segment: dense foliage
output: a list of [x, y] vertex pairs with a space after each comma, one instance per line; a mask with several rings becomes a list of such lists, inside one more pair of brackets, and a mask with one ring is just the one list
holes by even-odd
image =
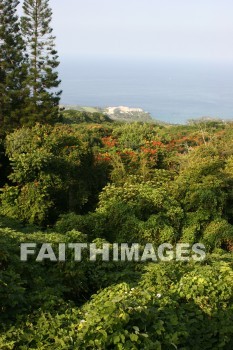
[[[50, 242], [55, 246], [57, 242], [85, 242], [88, 237], [76, 231], [67, 232], [65, 236], [52, 233], [46, 234], [41, 232], [27, 233], [18, 226], [17, 231], [3, 226], [16, 225], [9, 221], [3, 220], [0, 232], [1, 250], [1, 264], [2, 268], [0, 276], [1, 286], [1, 328], [0, 343], [1, 349], [154, 349], [231, 349], [233, 328], [232, 318], [233, 312], [232, 306], [233, 278], [232, 260], [228, 254], [212, 254], [202, 263], [152, 263], [141, 265], [116, 263], [89, 262], [86, 255], [82, 262], [74, 264], [69, 256], [67, 263], [54, 263], [44, 262], [40, 264], [32, 260], [28, 263], [19, 262], [19, 242]], [[100, 291], [92, 297], [90, 301], [84, 301], [98, 291]]]
[[70, 127], [60, 126], [52, 127], [38, 125], [30, 129], [23, 128], [8, 136], [6, 140], [6, 152], [11, 162], [12, 168], [12, 172], [9, 177], [11, 184], [4, 187], [2, 195], [2, 214], [25, 221], [42, 225], [51, 223], [61, 212], [68, 211], [80, 212], [85, 205], [92, 199], [95, 194], [97, 183], [93, 183], [96, 173], [100, 172], [100, 167], [95, 164], [92, 152], [88, 142], [82, 141], [79, 133], [74, 131]]
[[[8, 179], [4, 173], [1, 183], [7, 182], [2, 189], [1, 199], [0, 258], [0, 320], [0, 349], [140, 349], [233, 349], [233, 280], [232, 259], [233, 237], [232, 184], [233, 180], [232, 143], [233, 124], [217, 122], [206, 123], [202, 121], [184, 126], [134, 123], [127, 125], [119, 123], [80, 121], [70, 119], [69, 125], [60, 123], [55, 126], [37, 125], [29, 129], [24, 127], [7, 136], [5, 143], [6, 152], [4, 157], [9, 159], [10, 165]], [[179, 242], [190, 243], [200, 242], [206, 245], [207, 258], [201, 262], [181, 262], [173, 260], [169, 262], [102, 261], [100, 257], [93, 263], [85, 251], [81, 262], [74, 262], [74, 252], [69, 249], [66, 262], [35, 261], [35, 257], [31, 256], [28, 262], [20, 262], [20, 246], [21, 242], [34, 242], [38, 244], [36, 255], [43, 242], [50, 243], [58, 255], [58, 243], [95, 243], [100, 247], [105, 243], [139, 243], [141, 250], [147, 242], [157, 245], [166, 242], [174, 244]]]
[[[65, 110], [63, 120], [59, 118], [59, 91], [54, 91], [60, 84], [56, 70], [59, 64], [51, 26], [52, 15], [48, 0], [26, 0], [23, 2], [24, 15], [20, 23], [16, 11], [19, 1], [0, 0], [0, 350], [233, 350], [233, 122], [193, 120], [188, 125], [167, 125], [149, 120], [149, 123], [123, 123], [115, 122], [98, 110]], [[116, 258], [116, 244], [130, 243], [130, 249], [136, 242], [140, 255], [146, 246], [158, 248], [163, 242], [174, 247], [177, 244], [200, 244], [205, 246], [206, 257], [197, 261], [188, 259], [191, 253], [186, 254], [185, 262], [175, 258], [179, 255], [176, 251], [172, 259], [126, 259], [123, 262]], [[77, 252], [73, 244], [94, 245], [97, 250], [108, 244], [110, 261], [102, 260], [100, 255], [91, 260], [88, 250], [82, 252], [82, 257], [75, 260]], [[21, 259], [21, 244], [32, 243], [29, 259]], [[44, 252], [45, 259], [37, 259], [46, 242], [48, 245]], [[53, 262], [45, 254], [50, 249], [53, 255]]]

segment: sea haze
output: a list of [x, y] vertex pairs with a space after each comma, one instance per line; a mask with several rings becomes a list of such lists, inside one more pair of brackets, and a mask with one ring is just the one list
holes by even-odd
[[63, 93], [61, 103], [85, 106], [97, 106], [101, 107], [125, 105], [131, 107], [140, 107], [149, 112], [153, 118], [172, 123], [183, 123], [192, 118], [207, 117], [216, 117], [226, 119], [233, 119], [233, 64], [189, 62], [178, 62], [160, 61], [149, 59], [145, 60], [106, 58], [79, 58], [75, 59], [63, 59], [59, 69], [62, 82]]

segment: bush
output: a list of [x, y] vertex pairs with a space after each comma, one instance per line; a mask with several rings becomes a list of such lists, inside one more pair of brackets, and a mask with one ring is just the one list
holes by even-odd
[[175, 348], [196, 350], [203, 349], [232, 349], [233, 325], [232, 321], [233, 313], [232, 301], [233, 293], [233, 275], [232, 264], [221, 262], [212, 261], [208, 264], [198, 265], [194, 263], [183, 265], [179, 263], [169, 264], [149, 264], [140, 282], [132, 287], [127, 283], [122, 283], [111, 286], [101, 291], [81, 308], [69, 307], [65, 310], [61, 308], [56, 315], [46, 312], [40, 312], [26, 321], [9, 329], [0, 339], [1, 348], [6, 349], [19, 348], [42, 349], [46, 347], [50, 349], [122, 349], [166, 349], [171, 350]]
[[10, 159], [13, 172], [9, 177], [11, 184], [4, 187], [1, 197], [2, 204], [1, 213], [4, 215], [34, 224], [44, 225], [53, 222], [61, 212], [74, 211], [79, 212], [87, 203], [92, 190], [90, 169], [94, 170], [94, 160], [88, 144], [83, 142], [81, 136], [68, 126], [57, 126], [53, 127], [38, 124], [31, 129], [23, 128], [7, 136], [6, 143], [6, 152]]

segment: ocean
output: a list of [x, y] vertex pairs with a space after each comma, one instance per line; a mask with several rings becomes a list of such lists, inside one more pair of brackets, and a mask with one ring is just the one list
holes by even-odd
[[63, 91], [61, 103], [84, 106], [96, 106], [101, 107], [118, 106], [139, 107], [150, 113], [154, 119], [172, 123], [184, 123], [193, 118], [208, 117], [227, 119], [233, 119], [233, 64], [208, 63], [172, 61], [163, 61], [148, 59], [141, 60], [137, 59], [94, 58], [61, 59], [59, 71], [62, 82], [61, 87]]

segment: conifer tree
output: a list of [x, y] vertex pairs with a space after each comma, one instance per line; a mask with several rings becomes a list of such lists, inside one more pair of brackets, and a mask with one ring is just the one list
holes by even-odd
[[21, 117], [23, 113], [25, 98], [27, 94], [27, 90], [24, 84], [27, 72], [26, 58], [25, 53], [25, 46], [22, 38], [19, 19], [17, 15], [17, 7], [20, 1], [16, 0], [0, 0], [0, 134], [1, 136], [7, 132], [21, 125]]
[[27, 107], [25, 111], [25, 119], [24, 124], [34, 124], [35, 122], [48, 123], [52, 124], [59, 120], [59, 104], [61, 91], [56, 91], [60, 83], [56, 69], [59, 65], [58, 56], [55, 47], [55, 38], [52, 34], [53, 30], [50, 25], [52, 18], [52, 11], [47, 0], [24, 0], [23, 6], [24, 14], [21, 21], [23, 35], [27, 45], [27, 52], [29, 56], [29, 64], [27, 84], [30, 89], [30, 96], [27, 101]]

